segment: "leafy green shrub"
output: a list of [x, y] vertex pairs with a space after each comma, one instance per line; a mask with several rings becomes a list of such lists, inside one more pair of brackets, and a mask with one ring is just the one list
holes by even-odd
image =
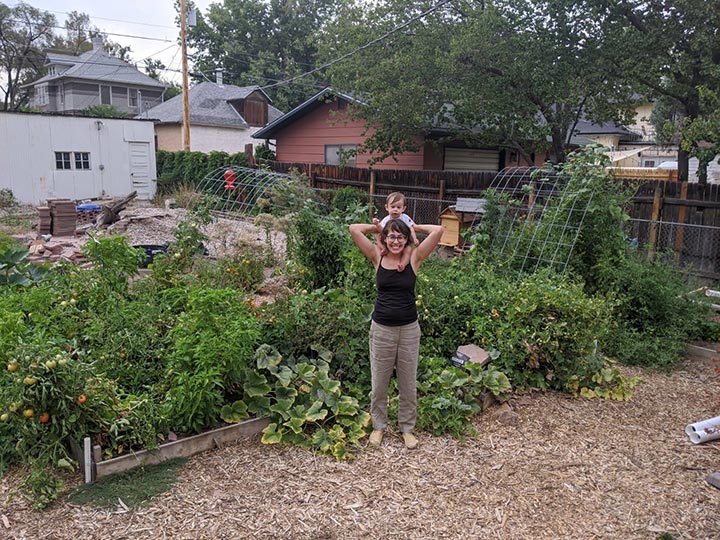
[[613, 329], [603, 341], [603, 349], [610, 355], [625, 363], [654, 367], [669, 367], [677, 363], [684, 355], [685, 344], [708, 314], [707, 306], [694, 303], [681, 293], [687, 288], [681, 275], [667, 263], [659, 259], [650, 261], [637, 254], [629, 253], [624, 259], [602, 266], [600, 270], [600, 289], [613, 298], [616, 304]]
[[197, 262], [196, 269], [200, 282], [215, 288], [236, 288], [243, 291], [252, 292], [264, 279], [263, 253], [257, 255], [254, 251], [223, 258], [216, 261], [209, 261]]
[[199, 288], [190, 292], [186, 311], [179, 317], [169, 336], [170, 342], [167, 378], [168, 390], [165, 405], [171, 428], [181, 432], [198, 432], [205, 428], [217, 425], [220, 419], [220, 410], [224, 403], [240, 397], [247, 367], [250, 366], [260, 334], [259, 323], [248, 312], [241, 294], [233, 290], [210, 290]]
[[489, 392], [498, 398], [506, 395], [511, 389], [509, 381], [505, 374], [491, 366], [484, 370], [477, 364], [468, 364], [462, 369], [452, 366], [448, 360], [435, 357], [420, 357], [418, 369], [418, 428], [436, 435], [449, 434], [456, 438], [461, 438], [465, 435], [473, 434], [472, 416], [481, 410], [479, 399], [484, 392]]
[[255, 161], [265, 160], [275, 161], [276, 155], [274, 151], [270, 149], [267, 144], [260, 144], [255, 147], [254, 155]]
[[224, 152], [212, 152], [208, 154], [200, 152], [188, 152], [184, 151], [170, 152], [160, 150], [156, 154], [156, 169], [158, 181], [158, 193], [162, 196], [168, 195], [178, 188], [182, 184], [198, 187], [207, 175], [216, 171], [220, 167], [227, 166], [248, 167], [247, 155], [243, 152], [230, 155]]
[[349, 235], [346, 228], [333, 219], [318, 214], [308, 209], [304, 209], [299, 212], [293, 220], [288, 237], [288, 256], [299, 264], [303, 271], [300, 281], [305, 288], [318, 288], [338, 283], [343, 273], [344, 267], [343, 255], [350, 246]]
[[371, 200], [368, 193], [359, 189], [351, 187], [342, 187], [331, 192], [332, 196], [330, 204], [330, 208], [331, 212], [341, 216], [353, 212], [357, 206], [362, 206], [364, 211], [367, 212], [368, 205]]
[[487, 285], [485, 309], [471, 319], [469, 327], [473, 333], [475, 341], [486, 347], [493, 347], [501, 353], [494, 365], [506, 372], [515, 387], [553, 388], [565, 390], [571, 377], [578, 376], [583, 380], [589, 378], [603, 366], [603, 359], [597, 352], [597, 342], [603, 338], [608, 330], [610, 311], [608, 304], [600, 298], [590, 298], [584, 293], [581, 285], [560, 280], [557, 276], [547, 272], [540, 272], [516, 282], [495, 279]]
[[20, 205], [11, 189], [7, 188], [0, 188], [0, 209], [14, 208]]
[[330, 373], [345, 384], [360, 389], [358, 394], [366, 394], [365, 389], [369, 383], [368, 338], [370, 315], [373, 306], [367, 297], [358, 296], [352, 290], [338, 289], [320, 289], [313, 291], [302, 291], [285, 300], [278, 301], [263, 308], [265, 322], [265, 340], [280, 351], [283, 355], [297, 358], [312, 355], [315, 349], [320, 348], [335, 351], [330, 364]]

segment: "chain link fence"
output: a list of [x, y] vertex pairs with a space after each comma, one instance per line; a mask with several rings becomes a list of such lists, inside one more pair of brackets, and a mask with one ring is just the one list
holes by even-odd
[[720, 227], [695, 224], [681, 224], [674, 222], [631, 219], [628, 225], [628, 235], [631, 245], [637, 247], [645, 249], [649, 252], [663, 257], [672, 262], [685, 273], [696, 277], [715, 280], [720, 279]]

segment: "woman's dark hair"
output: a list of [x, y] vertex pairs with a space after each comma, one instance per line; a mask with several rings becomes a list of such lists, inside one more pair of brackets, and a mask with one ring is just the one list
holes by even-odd
[[386, 238], [389, 233], [394, 232], [401, 234], [407, 239], [410, 237], [410, 229], [406, 223], [400, 219], [392, 219], [387, 222], [382, 231], [382, 238], [384, 243]]

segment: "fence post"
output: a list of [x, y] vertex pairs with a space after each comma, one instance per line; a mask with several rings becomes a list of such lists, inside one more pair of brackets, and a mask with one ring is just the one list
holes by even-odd
[[369, 201], [368, 210], [370, 219], [372, 220], [374, 216], [374, 206], [375, 184], [375, 171], [371, 169], [370, 174], [369, 197]]
[[442, 213], [443, 207], [442, 209], [444, 198], [445, 200], [445, 180], [441, 178], [440, 181], [439, 187], [438, 204], [438, 216]]
[[[676, 235], [674, 252], [674, 261], [677, 266], [680, 263], [683, 250], [684, 240], [684, 229], [683, 224], [684, 224], [687, 207], [686, 204], [682, 204], [679, 209], [678, 216], [678, 228]], [[688, 182], [682, 182], [681, 187], [680, 199], [685, 202], [687, 199]]]
[[654, 190], [652, 211], [648, 243], [648, 259], [653, 260], [656, 248], [658, 227], [658, 222], [661, 216], [663, 201], [663, 187], [657, 186]]

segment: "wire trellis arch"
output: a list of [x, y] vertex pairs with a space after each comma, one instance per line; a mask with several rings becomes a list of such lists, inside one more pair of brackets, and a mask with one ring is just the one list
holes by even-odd
[[594, 191], [556, 168], [520, 167], [508, 167], [498, 173], [485, 193], [485, 197], [494, 202], [487, 213], [477, 215], [471, 226], [471, 230], [488, 232], [489, 236], [489, 250], [500, 259], [508, 261], [521, 272], [533, 272], [542, 267], [550, 267], [562, 273], [566, 271], [582, 229]]

